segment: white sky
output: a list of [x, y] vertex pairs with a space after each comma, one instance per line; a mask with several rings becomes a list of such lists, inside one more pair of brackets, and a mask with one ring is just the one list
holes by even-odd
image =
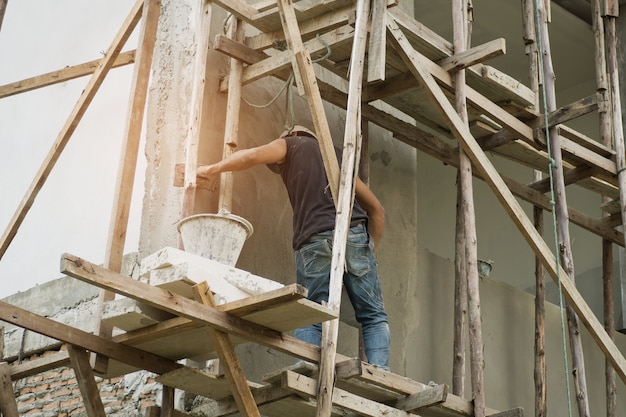
[[[107, 241], [114, 190], [128, 105], [133, 65], [111, 70], [28, 213], [11, 245], [0, 261], [0, 298], [59, 277], [59, 260], [62, 253], [68, 252], [96, 263], [103, 263]], [[0, 33], [0, 86], [9, 83], [99, 58], [107, 50], [134, 3], [130, 0], [9, 0]], [[0, 234], [4, 232], [85, 87], [90, 77], [78, 79], [9, 97], [0, 100]], [[141, 146], [132, 212], [125, 253], [137, 250], [145, 160]], [[135, 49], [137, 41], [138, 26], [124, 50]]]

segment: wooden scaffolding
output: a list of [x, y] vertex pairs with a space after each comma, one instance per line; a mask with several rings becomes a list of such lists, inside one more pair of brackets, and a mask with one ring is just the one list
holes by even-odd
[[[170, 319], [113, 336], [111, 326], [103, 321], [94, 335], [0, 302], [0, 320], [58, 339], [68, 345], [68, 350], [27, 365], [0, 364], [0, 411], [7, 417], [17, 416], [10, 381], [68, 364], [75, 370], [89, 416], [105, 415], [93, 376], [113, 376], [141, 368], [159, 374], [165, 389], [161, 409], [151, 409], [149, 415], [173, 415], [173, 387], [216, 399], [215, 417], [240, 412], [243, 416], [274, 415], [343, 415], [347, 412], [368, 416], [390, 415], [459, 416], [522, 416], [521, 408], [500, 412], [485, 407], [482, 379], [483, 365], [471, 176], [486, 181], [537, 257], [538, 284], [544, 270], [562, 287], [575, 327], [580, 320], [610, 362], [608, 373], [626, 382], [626, 359], [575, 287], [567, 225], [569, 221], [604, 239], [606, 276], [611, 275], [609, 254], [613, 244], [624, 246], [624, 234], [618, 229], [626, 213], [624, 151], [616, 57], [615, 21], [619, 3], [611, 0], [592, 0], [598, 55], [598, 93], [557, 109], [555, 105], [545, 2], [523, 1], [525, 36], [531, 71], [530, 89], [483, 62], [504, 53], [503, 39], [470, 48], [471, 0], [453, 1], [455, 42], [448, 42], [399, 9], [395, 0], [260, 1], [250, 5], [243, 0], [204, 0], [199, 18], [195, 76], [185, 162], [183, 216], [193, 212], [196, 187], [195, 176], [199, 138], [198, 122], [203, 106], [202, 88], [208, 47], [209, 8], [220, 7], [232, 14], [229, 32], [216, 38], [213, 48], [231, 58], [230, 72], [219, 85], [222, 92], [228, 92], [225, 155], [235, 147], [241, 87], [269, 75], [286, 81], [293, 73], [297, 89], [306, 97], [319, 140], [333, 198], [338, 208], [329, 301], [326, 307], [307, 303], [305, 289], [294, 285], [217, 306], [205, 281], [194, 286], [191, 298], [136, 281], [120, 274], [130, 198], [161, 1], [138, 0], [103, 59], [0, 87], [0, 98], [89, 74], [90, 80], [0, 241], [0, 257], [4, 253], [102, 81], [112, 67], [135, 62], [133, 89], [105, 265], [101, 267], [67, 253], [62, 256], [62, 273], [102, 288], [99, 309], [117, 293], [173, 315]], [[429, 386], [336, 353], [342, 275], [354, 177], [358, 171], [363, 119], [392, 132], [395, 138], [460, 170], [459, 200], [463, 202], [459, 217], [457, 254], [463, 266], [457, 276], [455, 363], [452, 392], [444, 385]], [[239, 340], [253, 341], [315, 364], [279, 370], [259, 385], [247, 381], [232, 347]], [[596, 220], [566, 205], [564, 186], [575, 183], [606, 198], [605, 217]], [[343, 161], [339, 170], [323, 105], [324, 100], [346, 110]], [[484, 152], [489, 151], [539, 171], [535, 183], [523, 184], [501, 175]], [[218, 353], [226, 376], [182, 366], [177, 360], [196, 354], [199, 345]], [[542, 237], [540, 228], [542, 211], [557, 211], [562, 251], [557, 259]], [[593, 140], [564, 125], [568, 120], [598, 110], [602, 124], [600, 141]], [[324, 321], [324, 335], [320, 349], [284, 334], [308, 321]], [[472, 401], [464, 399], [462, 338], [466, 304], [470, 337]], [[536, 354], [537, 410], [546, 406], [541, 355]], [[221, 183], [220, 208], [230, 212], [233, 184], [226, 174]], [[319, 65], [347, 83], [347, 91], [317, 77], [314, 68]], [[119, 54], [138, 22], [142, 21], [138, 50]], [[371, 104], [378, 100], [417, 121], [414, 125]], [[167, 341], [182, 335], [198, 342], [177, 350]], [[538, 293], [536, 350], [541, 351], [541, 298]], [[540, 177], [547, 170], [560, 196], [553, 205], [548, 195], [551, 180]], [[534, 221], [528, 218], [515, 197], [536, 206]], [[584, 372], [580, 380], [579, 413], [585, 414]], [[572, 357], [579, 362], [580, 341], [573, 340]], [[260, 34], [246, 37], [247, 25], [257, 29]], [[96, 354], [96, 362], [90, 364], [88, 352]], [[614, 328], [609, 314], [607, 329]]]

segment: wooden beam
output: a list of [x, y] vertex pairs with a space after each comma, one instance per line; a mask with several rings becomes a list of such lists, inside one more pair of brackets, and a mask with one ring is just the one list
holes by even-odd
[[[239, 412], [245, 417], [260, 416], [260, 413], [257, 407], [246, 378], [234, 349], [233, 345], [228, 334], [208, 327], [207, 329], [212, 339], [221, 363], [224, 368], [224, 372], [228, 380], [233, 397], [238, 407]], [[194, 297], [197, 301], [212, 308], [216, 308], [215, 301], [206, 281], [202, 281], [193, 287]]]
[[163, 386], [161, 398], [161, 405], [159, 413], [159, 417], [174, 417], [175, 395], [175, 388], [167, 386]]
[[[570, 169], [564, 172], [564, 179], [565, 185], [569, 185], [577, 182], [583, 179], [588, 178], [595, 174], [597, 172], [595, 168], [589, 166], [583, 165], [576, 168]], [[527, 185], [531, 188], [542, 193], [545, 193], [550, 190], [551, 185], [551, 181], [549, 177], [547, 177]]]
[[244, 320], [200, 304], [194, 301], [122, 275], [106, 269], [69, 254], [63, 254], [61, 261], [61, 272], [80, 280], [134, 299], [187, 319], [211, 326], [217, 329], [293, 355], [312, 362], [319, 362], [319, 348], [299, 340], [293, 337]]
[[386, 51], [386, 30], [385, 19], [387, 8], [386, 0], [372, 0], [370, 30], [367, 59], [368, 59], [368, 68], [367, 83], [385, 81]]
[[19, 417], [16, 399], [14, 394], [9, 365], [5, 362], [0, 362], [0, 413], [5, 417]]
[[98, 386], [95, 381], [95, 377], [89, 362], [89, 355], [84, 349], [78, 348], [70, 344], [68, 347], [68, 352], [71, 363], [83, 400], [87, 415], [90, 417], [106, 417], [104, 406], [100, 394]]
[[68, 352], [65, 349], [56, 353], [26, 362], [11, 364], [11, 379], [14, 381], [45, 372], [49, 370], [71, 365]]
[[104, 79], [139, 20], [141, 16], [142, 7], [142, 0], [137, 0], [123, 24], [120, 30], [116, 35], [104, 58], [88, 83], [65, 124], [62, 128], [38, 172], [0, 239], [0, 259], [2, 258], [16, 234], [27, 213], [32, 205], [65, 147]]
[[242, 0], [211, 0], [211, 2], [217, 4], [225, 10], [231, 13], [240, 19], [248, 23], [252, 23], [255, 16], [259, 14], [259, 12], [256, 8]]
[[[364, 65], [367, 43], [367, 32], [370, 21], [370, 0], [358, 0], [355, 31], [351, 54], [349, 73], [348, 100], [344, 130], [344, 141], [338, 194], [335, 199], [336, 211], [329, 285], [328, 306], [338, 312], [340, 308], [346, 257], [346, 246], [354, 202], [356, 177], [358, 173], [358, 157], [360, 153], [361, 137], [361, 95], [364, 72]], [[321, 352], [317, 401], [317, 417], [327, 417], [331, 416], [334, 384], [337, 341], [339, 330], [339, 318], [322, 323]]]
[[563, 268], [557, 267], [557, 263], [552, 251], [535, 229], [533, 225], [500, 176], [469, 131], [467, 127], [462, 122], [431, 74], [420, 55], [416, 53], [395, 22], [391, 21], [388, 26], [393, 44], [413, 73], [424, 84], [431, 96], [433, 102], [447, 118], [452, 131], [472, 160], [473, 164], [482, 174], [492, 190], [546, 269], [555, 281], [559, 281], [570, 306], [574, 309], [587, 328], [594, 339], [607, 358], [613, 365], [624, 382], [626, 382], [626, 360], [615, 344], [606, 333], [603, 327], [567, 275]]
[[468, 68], [478, 63], [484, 62], [495, 57], [503, 55], [506, 53], [506, 44], [504, 38], [499, 38], [483, 44], [445, 58], [438, 62], [441, 67], [445, 70], [452, 73], [464, 69]]
[[267, 54], [250, 48], [241, 43], [234, 40], [227, 36], [222, 34], [217, 34], [213, 43], [213, 49], [222, 53], [232, 58], [237, 59], [242, 62], [249, 65], [254, 64], [269, 57]]
[[[74, 79], [91, 74], [100, 66], [103, 58], [68, 67], [29, 78], [0, 86], [0, 99], [22, 93]], [[135, 50], [120, 53], [112, 65], [113, 68], [124, 66], [135, 62]]]
[[[124, 136], [122, 144], [110, 221], [104, 264], [107, 268], [120, 272], [121, 270], [135, 177], [147, 92], [150, 76], [150, 72], [161, 4], [160, 0], [144, 0], [142, 12], [143, 17], [140, 34], [140, 40], [136, 54], [136, 60], [131, 87], [128, 111]], [[113, 327], [100, 320], [104, 302], [114, 299], [114, 294], [101, 292], [98, 299], [97, 322], [96, 333], [104, 337], [111, 337]], [[93, 368], [104, 373], [107, 366], [107, 358], [96, 355]]]
[[[350, 20], [354, 18], [355, 12], [355, 4], [351, 5], [299, 23], [299, 28], [301, 36], [309, 38], [316, 34], [328, 32], [328, 31], [348, 24]], [[249, 48], [256, 50], [260, 52], [277, 44], [285, 41], [285, 32], [281, 29], [270, 32], [265, 32], [249, 37], [245, 38], [245, 45]], [[276, 1], [272, 0], [274, 6]]]
[[[306, 298], [306, 289], [296, 284], [293, 284], [279, 289], [244, 299], [223, 304], [217, 307], [217, 310], [225, 312], [236, 317], [244, 318], [249, 315], [264, 311], [299, 300]], [[126, 332], [113, 337], [113, 341], [133, 346], [140, 345], [144, 343], [159, 339], [168, 335], [178, 334], [186, 331], [205, 326], [205, 323], [200, 323], [181, 317], [176, 317], [166, 321], [157, 323], [153, 325], [132, 331]]]
[[[229, 85], [226, 108], [226, 115], [222, 159], [230, 157], [237, 149], [239, 138], [240, 109], [242, 96], [242, 81], [243, 65], [238, 59], [230, 58]], [[229, 171], [220, 173], [220, 183], [218, 205], [218, 212], [223, 213], [228, 213], [232, 212], [233, 201], [234, 176], [233, 171]], [[245, 33], [245, 24], [238, 19], [231, 19], [229, 31], [229, 36], [237, 42], [242, 43]]]
[[[292, 63], [291, 52], [287, 50], [278, 53], [244, 69], [242, 79], [243, 86], [264, 77], [275, 74], [289, 68]], [[349, 26], [344, 26], [333, 30], [321, 36], [322, 40], [331, 47], [340, 43], [348, 41], [353, 38], [353, 28]], [[313, 39], [304, 43], [304, 48], [311, 56], [326, 50], [326, 46], [317, 39]], [[253, 59], [261, 56], [251, 52], [246, 56], [235, 57], [243, 61]], [[220, 91], [225, 92], [228, 88], [228, 77], [224, 77], [220, 83]], [[231, 52], [236, 51], [231, 48]], [[245, 49], [239, 47], [242, 51]]]
[[[598, 108], [598, 101], [597, 94], [593, 94], [573, 102], [559, 108], [548, 115], [548, 126], [550, 127], [567, 122], [579, 117], [597, 110]], [[545, 125], [544, 118], [537, 118], [537, 125], [534, 127], [545, 129]]]
[[292, 3], [288, 0], [277, 0], [278, 6], [287, 42], [296, 59], [292, 62], [294, 74], [299, 74], [301, 78], [300, 87], [305, 91], [321, 153], [332, 196], [336, 205], [338, 200], [339, 178], [339, 168], [329, 127], [320, 93], [317, 85], [317, 81], [310, 54], [303, 45]]
[[4, 321], [35, 332], [108, 357], [141, 369], [145, 369], [158, 374], [165, 373], [183, 367], [181, 365], [169, 360], [132, 347], [123, 345], [102, 337], [44, 317], [4, 302], [0, 300], [0, 320]]
[[[414, 416], [406, 411], [405, 411], [355, 395], [339, 388], [335, 388], [332, 395], [332, 404], [358, 414], [364, 416], [407, 417]], [[318, 391], [316, 380], [291, 371], [285, 371], [282, 376], [281, 386], [285, 389], [289, 389], [299, 394], [311, 398], [315, 398]]]
[[[294, 395], [292, 391], [283, 388], [279, 386], [271, 385], [266, 385], [261, 387], [252, 389], [252, 393], [254, 397], [255, 401], [258, 406], [265, 404], [274, 402]], [[227, 397], [227, 398], [216, 400], [211, 404], [211, 417], [219, 417], [229, 415], [236, 413], [238, 409], [234, 399], [231, 397]]]
[[431, 387], [410, 395], [397, 401], [392, 405], [396, 408], [410, 412], [416, 412], [423, 408], [430, 407], [434, 405], [443, 403], [447, 400], [448, 389], [447, 385], [443, 384]]
[[[193, 72], [191, 104], [185, 141], [185, 167], [183, 199], [181, 210], [181, 219], [194, 213], [196, 192], [196, 172], [198, 160], [198, 152], [200, 137], [200, 132], [205, 93], [205, 82], [208, 51], [210, 47], [209, 32], [212, 13], [212, 4], [207, 0], [202, 0], [198, 18], [199, 22], [196, 26], [195, 36], [196, 40], [196, 46]], [[179, 235], [179, 246], [182, 247], [182, 241]]]

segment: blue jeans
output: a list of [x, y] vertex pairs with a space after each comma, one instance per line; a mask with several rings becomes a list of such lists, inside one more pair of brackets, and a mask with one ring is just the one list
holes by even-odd
[[[364, 226], [360, 225], [349, 229], [346, 251], [346, 270], [342, 279], [355, 312], [356, 319], [362, 326], [365, 352], [369, 363], [388, 370], [390, 337], [387, 315], [384, 310], [382, 295], [376, 262], [369, 244], [369, 236]], [[328, 231], [313, 236], [295, 253], [296, 263], [297, 283], [308, 289], [308, 299], [320, 303], [328, 301], [330, 273], [332, 257], [333, 231]], [[319, 346], [321, 341], [321, 323], [297, 329], [294, 334], [298, 339]]]

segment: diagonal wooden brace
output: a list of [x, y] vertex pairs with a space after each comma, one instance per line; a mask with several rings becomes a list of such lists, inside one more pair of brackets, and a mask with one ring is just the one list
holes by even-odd
[[[257, 407], [246, 378], [236, 354], [232, 343], [228, 334], [207, 326], [208, 334], [213, 338], [217, 353], [224, 366], [224, 370], [230, 385], [234, 399], [241, 414], [245, 417], [260, 417], [260, 413]], [[215, 309], [216, 305], [213, 296], [205, 280], [195, 285], [193, 289], [195, 300]]]

